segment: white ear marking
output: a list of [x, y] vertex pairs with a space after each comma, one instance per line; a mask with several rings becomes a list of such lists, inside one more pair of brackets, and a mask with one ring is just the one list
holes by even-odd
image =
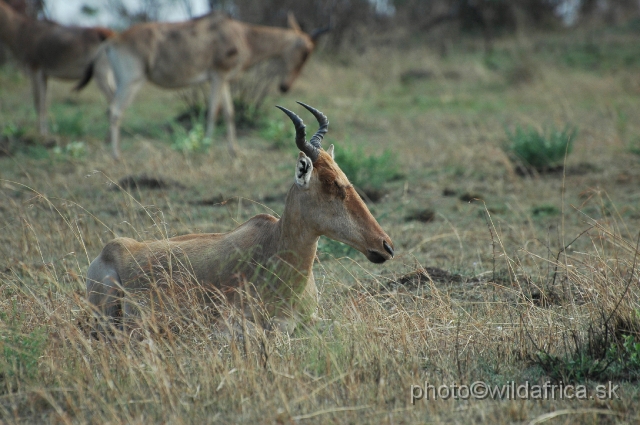
[[326, 151], [331, 157], [332, 159], [336, 159], [334, 157], [334, 146], [332, 143]]
[[313, 166], [312, 160], [308, 157], [302, 152], [300, 152], [296, 166], [295, 177], [295, 181], [296, 185], [303, 189], [308, 189], [310, 179], [312, 174]]

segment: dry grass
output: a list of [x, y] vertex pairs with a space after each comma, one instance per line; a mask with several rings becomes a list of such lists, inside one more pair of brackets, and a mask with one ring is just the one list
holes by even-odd
[[[291, 335], [251, 336], [241, 340], [222, 340], [214, 335], [207, 314], [194, 304], [183, 317], [162, 318], [146, 315], [143, 338], [125, 342], [96, 340], [87, 336], [84, 273], [105, 242], [117, 235], [149, 240], [191, 232], [228, 231], [257, 212], [281, 213], [295, 162], [295, 146], [279, 151], [252, 131], [241, 134], [242, 158], [232, 162], [218, 139], [208, 154], [185, 156], [172, 150], [161, 129], [182, 107], [175, 94], [145, 87], [126, 117], [122, 163], [113, 163], [102, 141], [106, 132], [105, 106], [94, 87], [77, 97], [62, 83], [52, 83], [52, 102], [65, 105], [53, 113], [59, 122], [80, 106], [88, 123], [87, 135], [59, 135], [60, 145], [80, 139], [88, 146], [85, 158], [37, 157], [28, 152], [0, 158], [0, 420], [9, 423], [323, 423], [526, 422], [636, 423], [639, 417], [637, 381], [614, 374], [620, 400], [440, 400], [410, 404], [410, 385], [509, 381], [543, 383], [554, 375], [535, 361], [540, 353], [563, 358], [589, 346], [617, 344], [623, 335], [638, 335], [639, 299], [637, 253], [639, 160], [626, 149], [640, 134], [636, 114], [640, 83], [636, 68], [605, 72], [580, 71], [540, 59], [530, 81], [513, 84], [511, 71], [489, 70], [480, 54], [457, 52], [445, 61], [421, 45], [400, 49], [384, 48], [345, 58], [314, 57], [288, 97], [269, 97], [266, 103], [290, 105], [297, 99], [322, 109], [332, 121], [327, 143], [358, 145], [376, 154], [389, 147], [396, 153], [404, 178], [387, 184], [387, 195], [369, 207], [396, 244], [398, 257], [382, 266], [369, 264], [358, 252], [347, 257], [328, 248], [315, 265], [322, 320]], [[581, 131], [563, 174], [520, 177], [501, 149], [507, 125], [562, 126], [569, 121]], [[0, 72], [0, 122], [30, 128], [34, 122], [27, 80], [10, 68]], [[164, 179], [165, 188], [117, 187], [127, 175]], [[428, 209], [436, 213], [430, 222], [406, 221], [407, 212]], [[428, 70], [426, 79], [402, 80], [409, 70]], [[511, 40], [495, 49], [517, 49]], [[165, 319], [173, 320], [165, 330], [159, 330]], [[271, 118], [284, 119], [274, 107]]]

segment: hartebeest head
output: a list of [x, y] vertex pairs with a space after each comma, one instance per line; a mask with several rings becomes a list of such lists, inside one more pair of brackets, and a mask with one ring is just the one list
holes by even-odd
[[305, 104], [298, 102], [315, 116], [320, 126], [318, 130], [308, 142], [306, 138], [305, 126], [300, 118], [294, 113], [282, 107], [277, 106], [291, 118], [296, 130], [296, 143], [300, 151], [295, 173], [295, 184], [292, 188], [287, 199], [287, 207], [299, 212], [302, 223], [306, 230], [314, 232], [317, 236], [324, 235], [330, 238], [347, 244], [360, 251], [373, 263], [382, 263], [394, 257], [393, 245], [389, 237], [380, 226], [334, 159], [334, 148], [333, 144], [326, 151], [321, 147], [321, 142], [328, 129], [328, 120], [323, 113]]
[[279, 86], [281, 92], [285, 93], [289, 90], [293, 83], [299, 75], [304, 65], [310, 56], [314, 49], [319, 36], [330, 30], [329, 27], [318, 29], [309, 34], [302, 31], [293, 14], [289, 12], [288, 19], [288, 24], [293, 33], [288, 45], [282, 52], [282, 56], [285, 66], [285, 70], [284, 77]]

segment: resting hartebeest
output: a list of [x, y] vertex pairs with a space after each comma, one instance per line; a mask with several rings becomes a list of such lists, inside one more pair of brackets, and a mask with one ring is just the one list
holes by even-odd
[[[288, 16], [290, 29], [251, 25], [234, 20], [222, 13], [213, 12], [201, 17], [179, 23], [144, 23], [135, 25], [110, 40], [104, 47], [115, 74], [116, 86], [115, 94], [110, 103], [110, 135], [113, 157], [118, 159], [120, 155], [119, 148], [120, 128], [123, 113], [145, 81], [149, 81], [163, 88], [174, 89], [209, 81], [211, 85], [208, 106], [206, 137], [212, 137], [218, 108], [221, 103], [225, 116], [230, 154], [236, 153], [234, 115], [229, 83], [231, 77], [265, 59], [279, 57], [283, 60], [286, 73], [280, 85], [281, 92], [288, 91], [315, 46], [318, 36], [327, 29], [315, 30], [310, 36], [301, 30], [292, 15]], [[77, 85], [78, 90], [90, 81], [92, 73], [98, 66], [89, 66], [82, 82]]]
[[373, 263], [382, 263], [394, 257], [392, 241], [372, 215], [334, 159], [332, 144], [326, 152], [321, 146], [321, 141], [328, 128], [328, 119], [318, 110], [300, 103], [314, 115], [321, 126], [310, 140], [306, 140], [305, 126], [300, 118], [292, 112], [280, 107], [293, 121], [296, 131], [296, 144], [300, 151], [295, 169], [295, 180], [286, 197], [284, 211], [280, 219], [264, 214], [257, 215], [232, 231], [220, 234], [191, 234], [158, 241], [141, 242], [128, 238], [118, 238], [108, 243], [87, 271], [87, 295], [97, 314], [112, 320], [123, 316], [126, 324], [141, 314], [134, 299], [144, 299], [140, 304], [147, 305], [153, 299], [157, 302], [162, 296], [158, 294], [159, 280], [174, 279], [188, 274], [211, 293], [222, 294], [233, 306], [240, 307], [241, 299], [238, 293], [245, 290], [262, 302], [262, 316], [249, 312], [253, 320], [267, 326], [273, 325], [290, 332], [298, 321], [310, 318], [317, 310], [317, 291], [312, 270], [319, 238], [323, 235], [351, 246], [361, 252]]
[[[19, 13], [0, 0], [0, 38], [7, 46], [18, 61], [24, 65], [31, 76], [34, 102], [38, 117], [39, 132], [44, 135], [48, 134], [46, 89], [48, 77], [69, 80], [78, 80], [82, 78], [86, 68], [95, 58], [99, 45], [115, 33], [107, 28], [95, 27], [90, 28], [60, 25], [49, 20], [37, 20]], [[113, 90], [109, 85], [110, 76], [108, 66], [102, 66], [97, 81], [101, 89], [106, 93]]]

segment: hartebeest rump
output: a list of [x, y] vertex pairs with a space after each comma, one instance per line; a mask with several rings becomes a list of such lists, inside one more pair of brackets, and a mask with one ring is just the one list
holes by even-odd
[[383, 263], [394, 256], [392, 243], [334, 160], [332, 144], [326, 152], [321, 146], [321, 141], [328, 128], [327, 118], [320, 111], [300, 103], [317, 117], [320, 127], [310, 141], [306, 140], [305, 127], [301, 119], [292, 112], [280, 107], [292, 120], [296, 129], [296, 143], [300, 151], [295, 169], [295, 180], [286, 197], [284, 211], [280, 219], [264, 214], [257, 215], [229, 233], [207, 234], [191, 234], [163, 240], [141, 242], [128, 238], [118, 238], [108, 243], [87, 271], [87, 298], [99, 315], [111, 319], [123, 317], [126, 323], [141, 314], [133, 299], [137, 296], [146, 306], [152, 298], [158, 299], [158, 281], [173, 279], [187, 274], [196, 279], [201, 288], [220, 294], [233, 306], [240, 307], [241, 298], [238, 294], [244, 291], [261, 302], [263, 314], [258, 316], [251, 312], [253, 321], [291, 331], [298, 322], [310, 318], [317, 309], [317, 292], [312, 269], [319, 239], [322, 235], [347, 244], [361, 252], [373, 263]]
[[[163, 88], [175, 89], [208, 81], [211, 85], [208, 103], [207, 123], [205, 136], [209, 138], [213, 136], [216, 114], [221, 103], [225, 116], [230, 154], [234, 155], [236, 151], [236, 140], [233, 105], [228, 82], [234, 75], [268, 58], [279, 57], [283, 60], [286, 73], [280, 85], [281, 91], [287, 92], [314, 48], [317, 38], [324, 30], [315, 31], [310, 35], [301, 30], [291, 14], [289, 21], [290, 29], [252, 25], [235, 20], [222, 13], [213, 12], [201, 17], [178, 23], [144, 23], [135, 25], [110, 40], [105, 46], [106, 53], [115, 74], [116, 88], [115, 95], [110, 101], [110, 137], [113, 155], [117, 160], [120, 156], [119, 145], [121, 120], [125, 109], [129, 106], [137, 92], [147, 80]], [[89, 66], [82, 82], [77, 85], [78, 90], [90, 81], [92, 73], [98, 66]]]
[[[34, 103], [38, 116], [39, 132], [44, 135], [48, 134], [47, 115], [47, 81], [49, 77], [66, 80], [78, 80], [83, 77], [86, 67], [96, 59], [96, 53], [101, 43], [115, 33], [110, 29], [99, 27], [86, 27], [64, 26], [48, 20], [38, 20], [19, 13], [0, 0], [0, 38], [7, 46], [18, 61], [25, 66], [32, 80]], [[105, 93], [113, 90], [109, 85], [109, 80], [113, 79], [107, 66], [101, 66], [97, 80], [98, 84]]]

